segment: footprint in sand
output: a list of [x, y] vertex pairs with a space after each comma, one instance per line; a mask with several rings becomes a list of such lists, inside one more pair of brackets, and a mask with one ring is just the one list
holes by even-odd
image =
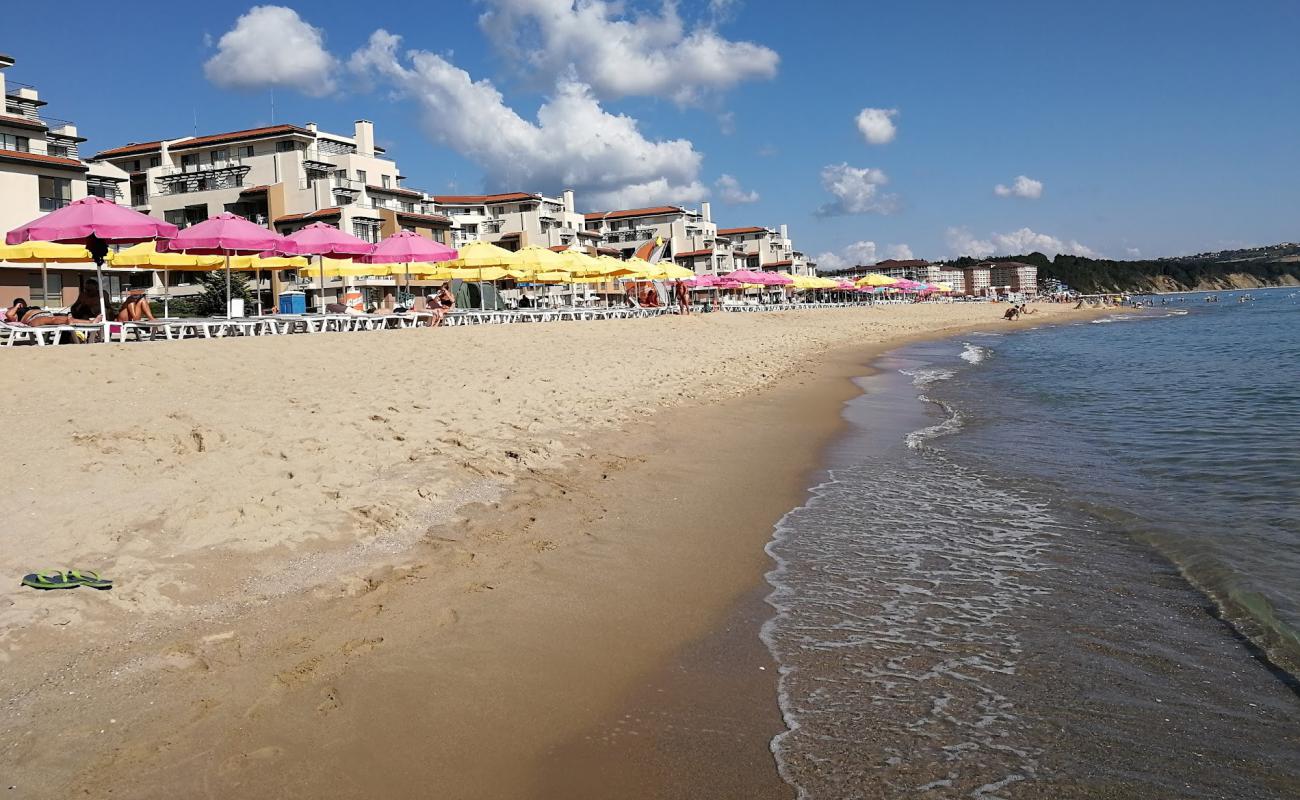
[[343, 645], [341, 649], [342, 654], [348, 658], [366, 653], [382, 645], [384, 638], [380, 636], [375, 637], [350, 640]]
[[233, 756], [225, 760], [220, 767], [220, 773], [224, 775], [243, 770], [258, 764], [262, 764], [281, 758], [284, 753], [283, 747], [267, 746]]
[[322, 702], [318, 704], [316, 711], [322, 716], [327, 715], [341, 708], [342, 705], [337, 688], [330, 686], [322, 691]]

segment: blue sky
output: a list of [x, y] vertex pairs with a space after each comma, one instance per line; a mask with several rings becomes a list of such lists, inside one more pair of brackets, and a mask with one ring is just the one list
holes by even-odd
[[[90, 152], [130, 141], [191, 134], [231, 130], [271, 121], [270, 84], [275, 82], [275, 120], [349, 131], [354, 118], [368, 117], [413, 187], [434, 192], [496, 190], [555, 191], [577, 183], [581, 211], [617, 203], [712, 201], [715, 220], [724, 225], [789, 225], [797, 247], [828, 262], [868, 260], [907, 252], [930, 259], [1032, 246], [1117, 257], [1168, 255], [1300, 239], [1300, 62], [1293, 56], [1300, 2], [908, 2], [852, 3], [733, 0], [678, 4], [674, 29], [659, 2], [596, 3], [597, 17], [580, 17], [562, 0], [489, 0], [427, 4], [319, 0], [281, 12], [321, 37], [316, 60], [301, 60], [292, 36], [265, 35], [287, 17], [264, 17], [238, 44], [222, 39], [253, 4], [217, 4], [131, 3], [128, 9], [85, 3], [58, 15], [56, 39], [48, 12], [33, 8], [6, 12], [0, 50], [18, 58], [10, 79], [37, 84], [51, 115], [77, 121]], [[619, 49], [589, 58], [604, 24], [639, 38], [625, 63]], [[880, 109], [894, 129], [870, 143], [854, 120], [864, 108]], [[370, 40], [377, 28], [402, 38], [383, 49]], [[365, 69], [348, 69], [352, 53], [370, 46]], [[217, 74], [204, 66], [228, 48]], [[412, 49], [432, 54], [421, 63], [406, 54]], [[103, 31], [121, 38], [111, 48]]]

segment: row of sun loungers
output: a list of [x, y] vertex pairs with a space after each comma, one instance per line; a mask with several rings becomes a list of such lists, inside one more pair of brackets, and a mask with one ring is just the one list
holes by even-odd
[[[236, 318], [182, 318], [108, 324], [107, 334], [111, 341], [150, 341], [362, 331], [430, 326], [435, 316], [428, 312], [408, 312], [400, 314], [327, 314], [271, 315]], [[444, 326], [643, 318], [678, 313], [675, 307], [640, 308], [605, 307], [601, 308], [581, 308], [494, 310], [456, 309], [445, 317]], [[71, 341], [100, 341], [105, 334], [105, 325], [89, 324], [32, 327], [20, 324], [0, 323], [0, 346], [31, 344], [45, 346]], [[796, 303], [767, 305], [723, 304], [719, 310], [731, 312], [785, 311], [854, 305], [849, 303]]]

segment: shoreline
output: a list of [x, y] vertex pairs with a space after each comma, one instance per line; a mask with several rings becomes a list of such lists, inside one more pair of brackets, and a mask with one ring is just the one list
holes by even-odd
[[[67, 665], [67, 681], [101, 700], [115, 721], [86, 720], [82, 730], [67, 731], [68, 752], [51, 757], [11, 730], [1, 741], [3, 759], [23, 769], [40, 765], [73, 787], [237, 788], [245, 796], [285, 796], [286, 785], [307, 796], [314, 785], [341, 797], [419, 787], [433, 775], [454, 796], [545, 796], [546, 767], [556, 762], [556, 748], [587, 734], [647, 681], [647, 674], [714, 630], [771, 566], [763, 550], [773, 523], [807, 491], [805, 478], [840, 415], [815, 413], [808, 404], [809, 383], [821, 386], [819, 404], [840, 405], [858, 389], [842, 378], [862, 375], [863, 345], [845, 346], [858, 355], [844, 363], [841, 351], [768, 386], [699, 408], [698, 402], [644, 416], [629, 430], [599, 430], [558, 473], [541, 466], [524, 470], [494, 507], [464, 508], [450, 521], [432, 525], [413, 551], [399, 553], [394, 564], [342, 583], [249, 600], [241, 613], [190, 625], [189, 640], [158, 651], [152, 643], [127, 641], [123, 650], [145, 650], [96, 690], [93, 666]], [[870, 346], [877, 355], [915, 338], [941, 338], [1000, 322], [986, 319], [887, 338]], [[769, 462], [782, 465], [745, 482], [739, 472]], [[132, 710], [131, 702], [166, 705], [165, 711]], [[728, 459], [739, 474], [718, 474], [717, 464]], [[761, 740], [773, 781], [777, 781], [766, 743], [778, 729]], [[363, 773], [320, 765], [369, 765]], [[755, 779], [779, 796], [786, 785]], [[30, 687], [33, 701], [49, 687]], [[788, 413], [797, 397], [798, 421]]]

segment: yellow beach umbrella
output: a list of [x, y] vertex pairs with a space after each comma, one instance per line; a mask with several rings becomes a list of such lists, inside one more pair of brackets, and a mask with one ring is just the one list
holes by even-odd
[[632, 276], [642, 279], [649, 279], [656, 271], [655, 266], [651, 264], [643, 259], [635, 256], [625, 260], [625, 264], [630, 271]]
[[0, 245], [0, 262], [27, 264], [41, 263], [42, 267], [42, 290], [43, 302], [48, 302], [48, 281], [47, 272], [49, 263], [78, 263], [89, 262], [93, 260], [88, 250], [83, 245], [54, 243], [45, 241], [31, 241], [15, 245]]
[[31, 241], [13, 245], [0, 245], [0, 261], [15, 263], [75, 263], [88, 262], [93, 260], [85, 246], [76, 244], [63, 244], [44, 241]]
[[488, 242], [474, 241], [465, 244], [458, 249], [458, 258], [444, 263], [453, 268], [463, 268], [500, 267], [506, 269], [516, 266], [520, 263], [516, 253], [510, 251]]
[[696, 277], [694, 271], [671, 262], [658, 262], [651, 265], [655, 279], [672, 280], [678, 280]]
[[521, 249], [514, 254], [517, 259], [516, 264], [521, 267], [530, 268], [534, 270], [566, 270], [566, 258], [560, 254], [544, 247], [536, 246], [529, 246]]
[[157, 241], [146, 241], [108, 255], [107, 260], [111, 268], [142, 268], [161, 269], [164, 273], [164, 318], [170, 315], [169, 301], [170, 297], [169, 272], [173, 270], [186, 271], [210, 271], [220, 268], [225, 260], [220, 256], [206, 256], [194, 255], [182, 252], [157, 252]]
[[877, 273], [870, 273], [855, 282], [857, 286], [889, 286], [895, 283], [896, 279]]
[[601, 255], [595, 259], [600, 268], [597, 274], [611, 277], [629, 275], [635, 274], [637, 270], [624, 261], [607, 255]]
[[563, 260], [564, 268], [578, 276], [596, 275], [601, 274], [602, 264], [598, 259], [577, 250], [564, 250], [557, 253]]

